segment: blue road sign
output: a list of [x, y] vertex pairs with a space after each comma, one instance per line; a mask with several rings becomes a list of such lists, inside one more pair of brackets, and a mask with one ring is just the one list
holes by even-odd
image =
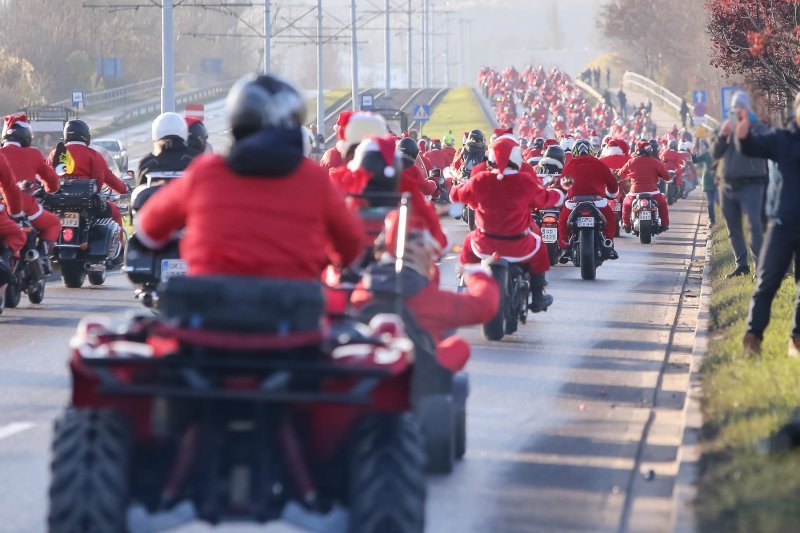
[[374, 98], [372, 94], [361, 94], [361, 110], [370, 111], [374, 109]]
[[692, 95], [694, 105], [695, 104], [707, 104], [707, 95], [706, 90], [693, 90]]
[[734, 93], [743, 89], [739, 87], [735, 86], [726, 86], [721, 88], [721, 109], [722, 113], [721, 116], [722, 120], [727, 119], [730, 112], [731, 105]]
[[430, 105], [426, 104], [415, 104], [413, 110], [413, 115], [412, 120], [419, 122], [424, 122], [429, 121], [430, 117]]

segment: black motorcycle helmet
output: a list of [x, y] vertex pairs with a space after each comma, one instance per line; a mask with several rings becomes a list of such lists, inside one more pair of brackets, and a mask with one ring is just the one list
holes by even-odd
[[410, 137], [404, 137], [398, 142], [397, 147], [398, 151], [402, 154], [402, 165], [404, 169], [413, 166], [419, 153], [419, 148], [416, 142]]
[[438, 139], [432, 139], [430, 145], [430, 150], [436, 150], [441, 149], [441, 141]]
[[536, 137], [538, 138], [535, 138], [532, 144], [532, 148], [538, 150], [542, 149], [544, 146], [545, 139], [541, 137]]
[[[385, 160], [386, 143], [394, 143], [392, 138], [388, 137], [367, 139], [361, 142], [356, 149], [352, 164], [366, 171], [371, 177], [365, 186], [362, 192], [367, 195], [371, 193], [396, 193], [399, 187], [401, 171], [398, 149], [392, 152], [390, 161]], [[397, 199], [377, 196], [368, 199], [368, 203], [373, 207], [392, 206], [397, 205]]]
[[486, 143], [484, 135], [480, 130], [476, 129], [471, 131], [468, 136], [467, 144], [480, 145], [485, 145]]
[[306, 109], [304, 98], [291, 84], [278, 77], [271, 75], [247, 75], [236, 82], [230, 91], [226, 100], [226, 109], [234, 139], [238, 141], [267, 127], [300, 128], [305, 121]]
[[651, 153], [650, 155], [658, 160], [659, 156], [660, 146], [658, 140], [654, 139], [650, 139], [649, 143], [651, 147]]
[[82, 142], [89, 146], [91, 140], [91, 136], [90, 129], [87, 123], [79, 119], [74, 119], [69, 121], [65, 124], [63, 132], [64, 142]]
[[26, 118], [22, 115], [10, 116], [5, 117], [2, 133], [2, 143], [11, 142], [19, 143], [23, 147], [29, 147], [32, 143], [32, 132]]
[[206, 150], [208, 135], [207, 130], [202, 121], [194, 120], [188, 127], [188, 146], [202, 152]]
[[548, 158], [553, 159], [559, 161], [563, 165], [565, 161], [565, 152], [563, 148], [559, 145], [550, 145], [545, 151], [543, 155], [543, 159]]

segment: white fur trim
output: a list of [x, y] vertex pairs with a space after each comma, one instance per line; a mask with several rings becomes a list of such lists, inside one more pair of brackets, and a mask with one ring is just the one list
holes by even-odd
[[566, 196], [566, 195], [562, 190], [553, 188], [555, 189], [550, 189], [552, 190], [559, 194], [559, 198], [558, 202], [553, 206], [555, 207], [559, 207], [565, 202]]
[[563, 163], [555, 159], [548, 157], [543, 157], [543, 158], [539, 160], [539, 165], [552, 164], [557, 166], [558, 168], [563, 169]]
[[9, 141], [5, 141], [7, 142], [3, 142], [3, 146], [7, 146], [9, 145], [14, 146], [21, 147], [21, 144], [17, 142]]
[[152, 249], [159, 249], [164, 247], [169, 241], [169, 238], [162, 241], [158, 241], [149, 236], [141, 227], [138, 218], [134, 222], [134, 227], [135, 233], [137, 237], [147, 248]]
[[33, 221], [39, 217], [43, 212], [44, 210], [42, 206], [37, 204], [38, 205], [38, 209], [36, 213], [28, 217], [28, 221]]
[[616, 155], [624, 155], [623, 151], [620, 147], [614, 146], [605, 146], [601, 154], [601, 157], [606, 157]]
[[[512, 263], [519, 263], [524, 262], [533, 257], [538, 252], [541, 247], [541, 238], [531, 230], [528, 230], [528, 233], [533, 236], [536, 243], [533, 252], [521, 257], [505, 256], [501, 256], [502, 259]], [[471, 248], [474, 254], [482, 259], [486, 259], [491, 258], [493, 254], [486, 254], [480, 251], [475, 243], [474, 239], [470, 239]]]
[[646, 192], [628, 193], [627, 196], [634, 197], [641, 194], [648, 194], [652, 196], [658, 195], [662, 195], [661, 191], [656, 191], [654, 192]]
[[[604, 198], [604, 199], [593, 201], [594, 205], [599, 208], [605, 208], [608, 204], [608, 199]], [[564, 204], [565, 207], [570, 210], [574, 210], [579, 203], [571, 200], [567, 200]], [[579, 202], [582, 203], [584, 202]]]

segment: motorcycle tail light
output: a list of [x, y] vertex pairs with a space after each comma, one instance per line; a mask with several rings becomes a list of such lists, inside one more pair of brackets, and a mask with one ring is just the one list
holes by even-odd
[[65, 241], [72, 241], [74, 237], [74, 230], [70, 228], [65, 228], [62, 233], [62, 236]]
[[542, 219], [543, 223], [555, 223], [557, 222], [556, 218], [552, 216], [547, 216], [549, 217], [545, 217]]
[[582, 216], [590, 216], [593, 214], [590, 211], [586, 210], [587, 211], [583, 211], [579, 214]]
[[648, 200], [642, 200], [641, 203], [642, 206], [647, 206], [648, 204]]

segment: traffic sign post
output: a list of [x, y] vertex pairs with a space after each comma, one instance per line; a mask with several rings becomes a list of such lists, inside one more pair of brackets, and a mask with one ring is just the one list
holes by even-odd
[[85, 108], [85, 103], [84, 92], [82, 91], [73, 90], [71, 93], [71, 99], [72, 107], [79, 110]]
[[731, 107], [733, 96], [737, 91], [744, 90], [737, 86], [726, 86], [721, 88], [721, 119], [724, 120], [728, 119]]
[[413, 113], [412, 120], [420, 123], [429, 121], [430, 117], [430, 105], [426, 104], [415, 104], [413, 109]]
[[707, 104], [707, 94], [706, 90], [693, 90], [692, 93], [693, 104]]
[[364, 111], [370, 111], [374, 109], [374, 98], [372, 94], [361, 94], [361, 104], [360, 109]]
[[204, 121], [204, 104], [196, 103], [191, 103], [185, 105], [184, 112], [184, 116], [187, 118], [192, 117], [199, 118], [201, 122]]

